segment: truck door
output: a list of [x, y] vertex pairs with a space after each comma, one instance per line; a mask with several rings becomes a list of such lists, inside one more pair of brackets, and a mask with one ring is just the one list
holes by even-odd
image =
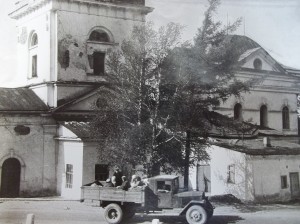
[[166, 181], [157, 181], [157, 188], [158, 204], [158, 208], [172, 208], [172, 181], [164, 180]]

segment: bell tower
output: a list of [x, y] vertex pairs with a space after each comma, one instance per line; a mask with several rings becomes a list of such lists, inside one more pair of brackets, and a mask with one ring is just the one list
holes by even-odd
[[14, 11], [10, 13], [10, 17], [17, 20], [18, 34], [18, 75], [22, 80], [26, 80], [24, 84], [28, 86], [49, 106], [54, 108], [63, 104], [89, 91], [106, 82], [105, 63], [106, 53], [109, 48], [119, 47], [121, 42], [130, 35], [133, 26], [138, 25], [145, 22], [146, 15], [154, 9], [145, 6], [145, 0], [51, 0], [22, 0], [17, 3]]

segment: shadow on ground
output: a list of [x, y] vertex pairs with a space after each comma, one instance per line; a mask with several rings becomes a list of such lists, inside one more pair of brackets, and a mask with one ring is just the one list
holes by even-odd
[[[158, 216], [152, 217], [147, 216], [149, 217], [135, 217], [130, 220], [131, 221], [126, 222], [126, 224], [135, 224], [147, 222], [151, 222], [154, 219], [159, 219], [160, 221], [161, 222], [165, 224], [185, 224], [187, 223], [185, 219], [185, 217], [164, 216], [162, 217]], [[217, 216], [213, 216], [207, 223], [208, 224], [228, 224], [237, 223], [238, 221], [243, 220], [245, 220], [238, 216], [222, 215], [215, 215]]]

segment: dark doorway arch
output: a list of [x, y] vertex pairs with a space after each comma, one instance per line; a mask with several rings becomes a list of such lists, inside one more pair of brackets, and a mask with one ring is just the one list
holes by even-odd
[[19, 196], [20, 184], [21, 165], [18, 159], [14, 158], [10, 158], [6, 160], [5, 160], [2, 166], [1, 183], [1, 197], [8, 197], [10, 198]]
[[263, 127], [268, 127], [268, 110], [266, 105], [262, 105], [260, 109], [260, 126]]

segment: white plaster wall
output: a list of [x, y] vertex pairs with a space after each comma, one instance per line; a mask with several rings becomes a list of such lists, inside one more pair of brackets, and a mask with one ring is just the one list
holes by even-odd
[[[216, 146], [211, 146], [208, 150], [211, 157], [211, 159], [209, 163], [211, 168], [211, 195], [232, 194], [241, 199], [247, 199], [246, 188], [246, 178], [247, 172], [245, 155], [243, 153], [237, 152], [231, 150]], [[235, 165], [235, 183], [227, 183], [227, 176], [228, 166], [233, 164]]]
[[[38, 83], [50, 80], [50, 11], [50, 5], [49, 4], [41, 8], [36, 10], [22, 18], [17, 21], [18, 33], [18, 37], [19, 41], [17, 45], [18, 55], [18, 77], [26, 82], [23, 82], [29, 84]], [[29, 75], [31, 65], [29, 61], [29, 43], [31, 34], [34, 30], [38, 36], [38, 45], [37, 52], [38, 58], [37, 67], [38, 71], [37, 73], [38, 77], [32, 78], [30, 73]], [[26, 38], [26, 42], [23, 44], [20, 40], [22, 37], [22, 30], [26, 28], [26, 33], [24, 34]]]
[[[57, 163], [57, 186], [58, 194], [65, 198], [72, 199], [80, 199], [81, 193], [82, 180], [83, 158], [83, 144], [81, 141], [59, 140], [58, 165]], [[72, 188], [66, 188], [66, 164], [73, 164], [73, 184]]]
[[[266, 157], [262, 156], [254, 156], [252, 157], [254, 185], [255, 191], [255, 200], [274, 201], [291, 200], [290, 182], [289, 173], [294, 172], [300, 172], [300, 155], [280, 155], [278, 156], [270, 156]], [[287, 175], [288, 188], [284, 189], [281, 189], [281, 176]]]
[[264, 91], [253, 90], [249, 93], [242, 94], [240, 98], [231, 97], [224, 103], [219, 106], [223, 109], [217, 111], [223, 114], [233, 117], [233, 108], [236, 103], [240, 103], [242, 106], [242, 115], [244, 121], [250, 121], [251, 123], [259, 125], [260, 123], [260, 108], [262, 105], [266, 105], [268, 109], [268, 125], [269, 127], [277, 130], [282, 131], [282, 109], [285, 105], [289, 108], [290, 118], [290, 129], [284, 131], [291, 134], [297, 134], [298, 127], [297, 118], [297, 98], [295, 93], [270, 92]]
[[[24, 162], [24, 166], [21, 171], [20, 196], [32, 196], [53, 195], [56, 191], [56, 171], [55, 167], [56, 163], [56, 143], [53, 138], [56, 134], [56, 125], [52, 119], [32, 116], [11, 116], [3, 117], [0, 118], [0, 128], [1, 136], [0, 143], [1, 147], [0, 152], [0, 159], [3, 163], [7, 158], [12, 157], [19, 159]], [[13, 129], [18, 125], [23, 125], [30, 128], [30, 133], [27, 135], [18, 135]]]

